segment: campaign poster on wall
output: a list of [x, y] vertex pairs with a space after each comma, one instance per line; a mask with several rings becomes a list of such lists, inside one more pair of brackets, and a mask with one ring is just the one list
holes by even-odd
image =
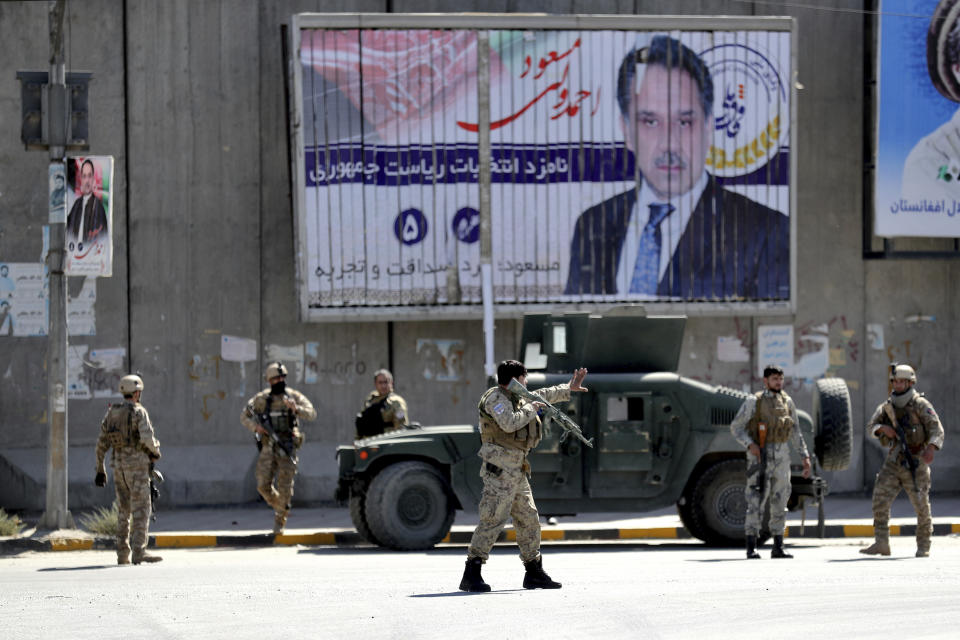
[[114, 159], [110, 155], [67, 158], [67, 188], [65, 243], [66, 247], [65, 270], [66, 275], [80, 275], [106, 277], [112, 276], [112, 221], [113, 201], [112, 192]]
[[[493, 293], [497, 303], [660, 301], [745, 303], [790, 301], [791, 229], [790, 139], [791, 111], [791, 30], [662, 31], [517, 29], [484, 31], [489, 43]], [[467, 29], [350, 29], [302, 28], [299, 36], [302, 154], [301, 276], [309, 308], [477, 304], [481, 302], [478, 137], [478, 31]]]
[[877, 236], [960, 237], [960, 136], [960, 75], [960, 3], [956, 0], [883, 0], [880, 5], [880, 26], [878, 64], [877, 151], [874, 230]]

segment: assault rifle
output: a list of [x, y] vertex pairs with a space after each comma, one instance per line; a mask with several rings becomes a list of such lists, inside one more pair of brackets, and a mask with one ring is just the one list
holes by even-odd
[[[765, 479], [767, 463], [767, 459], [765, 445], [767, 431], [765, 423], [758, 423], [758, 446], [760, 450], [759, 462], [758, 463], [759, 468], [757, 481], [753, 488], [761, 494], [765, 491]], [[748, 469], [748, 474], [752, 472]]]
[[[264, 412], [255, 414], [259, 423], [267, 432], [269, 436], [277, 445], [280, 450], [284, 455], [295, 463], [297, 463], [296, 449], [292, 438], [288, 439], [282, 439], [278, 436], [273, 427], [270, 415], [270, 401], [268, 398]], [[258, 447], [261, 446], [260, 439], [260, 434], [257, 434]]]
[[903, 423], [909, 419], [908, 415], [905, 411], [902, 420], [897, 420], [895, 413], [889, 403], [885, 403], [884, 407], [886, 415], [890, 419], [892, 428], [896, 431], [898, 444], [902, 458], [901, 463], [903, 466], [909, 469], [913, 482], [915, 491], [917, 490], [916, 473], [919, 463], [910, 452]]
[[581, 428], [568, 416], [556, 407], [548, 402], [540, 396], [528, 390], [517, 379], [512, 379], [508, 386], [508, 390], [518, 396], [532, 402], [538, 402], [544, 404], [544, 411], [548, 417], [555, 421], [565, 431], [561, 438], [561, 442], [565, 441], [568, 437], [572, 436], [578, 439], [588, 446], [593, 447], [592, 439], [586, 439], [583, 434]]
[[149, 475], [150, 479], [151, 509], [151, 517], [152, 521], [156, 522], [156, 501], [159, 500], [161, 494], [157, 483], [163, 483], [165, 479], [161, 472], [157, 469], [155, 467], [153, 462], [151, 462]]

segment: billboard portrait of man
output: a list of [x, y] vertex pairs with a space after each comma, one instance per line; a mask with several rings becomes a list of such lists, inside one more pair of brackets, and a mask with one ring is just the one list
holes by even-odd
[[[880, 48], [877, 58], [878, 88], [876, 170], [874, 184], [874, 233], [880, 237], [957, 237], [960, 233], [960, 136], [960, 3], [956, 0], [882, 0], [880, 16]], [[930, 21], [915, 18], [930, 15]]]
[[[949, 120], [917, 142], [908, 155], [903, 168], [903, 197], [912, 200], [942, 201], [951, 205], [943, 211], [956, 211], [955, 201], [960, 201], [960, 108]], [[932, 84], [944, 98], [955, 103], [960, 102], [960, 9], [959, 0], [941, 0], [934, 11], [929, 28], [927, 40], [927, 54], [928, 70]]]
[[655, 35], [647, 45], [630, 50], [620, 64], [617, 80], [617, 98], [626, 148], [635, 155], [636, 186], [584, 211], [575, 222], [565, 295], [616, 294], [618, 298], [661, 299], [782, 299], [789, 296], [789, 217], [723, 186], [706, 169], [714, 128], [720, 128], [714, 117], [714, 86], [709, 67], [693, 50], [669, 35]]

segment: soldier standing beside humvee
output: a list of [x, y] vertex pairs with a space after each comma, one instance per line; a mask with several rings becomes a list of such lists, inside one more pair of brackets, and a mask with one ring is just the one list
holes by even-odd
[[803, 478], [809, 478], [811, 473], [810, 457], [800, 431], [796, 407], [788, 394], [782, 390], [784, 374], [783, 369], [769, 364], [763, 371], [765, 390], [748, 397], [743, 403], [730, 426], [731, 433], [737, 441], [747, 448], [746, 513], [744, 527], [746, 542], [746, 558], [751, 559], [760, 558], [757, 547], [764, 504], [769, 503], [770, 529], [774, 542], [771, 558], [793, 558], [783, 550], [783, 536], [785, 528], [785, 508], [791, 493], [790, 468], [790, 443], [799, 451], [803, 464]]
[[366, 397], [363, 407], [355, 419], [356, 433], [356, 438], [360, 439], [377, 435], [390, 431], [402, 429], [409, 424], [407, 405], [404, 399], [394, 391], [393, 385], [394, 379], [392, 373], [386, 369], [378, 369], [374, 375], [375, 389]]
[[867, 426], [867, 432], [880, 440], [881, 444], [890, 448], [885, 460], [875, 479], [872, 502], [875, 540], [872, 546], [859, 550], [864, 554], [890, 556], [889, 521], [891, 504], [903, 487], [915, 510], [918, 520], [916, 531], [917, 557], [928, 557], [933, 528], [929, 495], [931, 484], [930, 465], [934, 458], [934, 453], [943, 447], [944, 431], [933, 405], [914, 389], [916, 374], [911, 366], [892, 364], [890, 376], [893, 389], [891, 396], [877, 407]]

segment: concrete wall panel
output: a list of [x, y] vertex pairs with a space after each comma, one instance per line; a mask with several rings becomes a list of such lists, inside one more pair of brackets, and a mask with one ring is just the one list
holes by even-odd
[[[309, 395], [321, 416], [308, 426], [297, 500], [329, 500], [335, 481], [334, 447], [351, 439], [355, 415], [377, 368], [391, 366], [414, 419], [426, 424], [475, 422], [475, 401], [486, 387], [482, 327], [480, 321], [305, 323], [299, 322], [282, 29], [297, 12], [431, 12], [440, 11], [577, 12], [691, 15], [793, 15], [798, 21], [799, 72], [797, 146], [797, 312], [788, 316], [690, 318], [679, 371], [701, 381], [743, 389], [758, 389], [757, 334], [765, 324], [792, 324], [797, 358], [827, 358], [822, 373], [845, 378], [850, 386], [857, 435], [853, 468], [830, 477], [834, 491], [858, 491], [870, 486], [881, 454], [862, 438], [862, 425], [886, 394], [885, 369], [889, 359], [907, 360], [919, 367], [920, 387], [935, 402], [948, 430], [948, 446], [936, 463], [934, 487], [950, 487], [960, 474], [960, 458], [950, 449], [960, 400], [950, 379], [958, 356], [954, 328], [960, 316], [954, 285], [960, 274], [957, 262], [932, 260], [864, 261], [862, 253], [864, 105], [863, 98], [864, 19], [861, 13], [712, 0], [679, 3], [663, 0], [437, 2], [433, 0], [171, 2], [93, 0], [68, 4], [67, 52], [70, 69], [94, 71], [90, 95], [92, 153], [116, 156], [115, 277], [96, 281], [96, 335], [70, 338], [80, 349], [125, 348], [129, 367], [142, 372], [148, 385], [144, 398], [164, 447], [164, 470], [170, 479], [169, 501], [182, 504], [252, 501], [252, 443], [237, 417], [246, 399], [264, 386], [263, 367], [270, 358], [282, 357], [295, 372], [288, 383]], [[48, 68], [46, 3], [0, 2], [0, 112], [0, 222], [0, 262], [39, 262], [46, 216], [46, 152], [25, 152], [19, 141], [19, 90], [15, 70]], [[14, 508], [42, 504], [23, 495], [45, 481], [36, 461], [46, 459], [46, 339], [2, 337], [0, 346], [0, 469], [19, 488], [16, 500], [0, 491], [0, 503]], [[103, 496], [85, 486], [98, 425], [107, 399], [70, 400], [71, 507], [96, 502]], [[517, 356], [520, 321], [497, 320], [496, 360]], [[243, 363], [223, 358], [224, 337], [254, 340], [256, 358]], [[788, 389], [802, 409], [811, 409], [813, 377], [788, 380]], [[856, 9], [862, 4], [837, 0], [823, 8]], [[79, 293], [84, 281], [72, 278], [70, 292]]]

